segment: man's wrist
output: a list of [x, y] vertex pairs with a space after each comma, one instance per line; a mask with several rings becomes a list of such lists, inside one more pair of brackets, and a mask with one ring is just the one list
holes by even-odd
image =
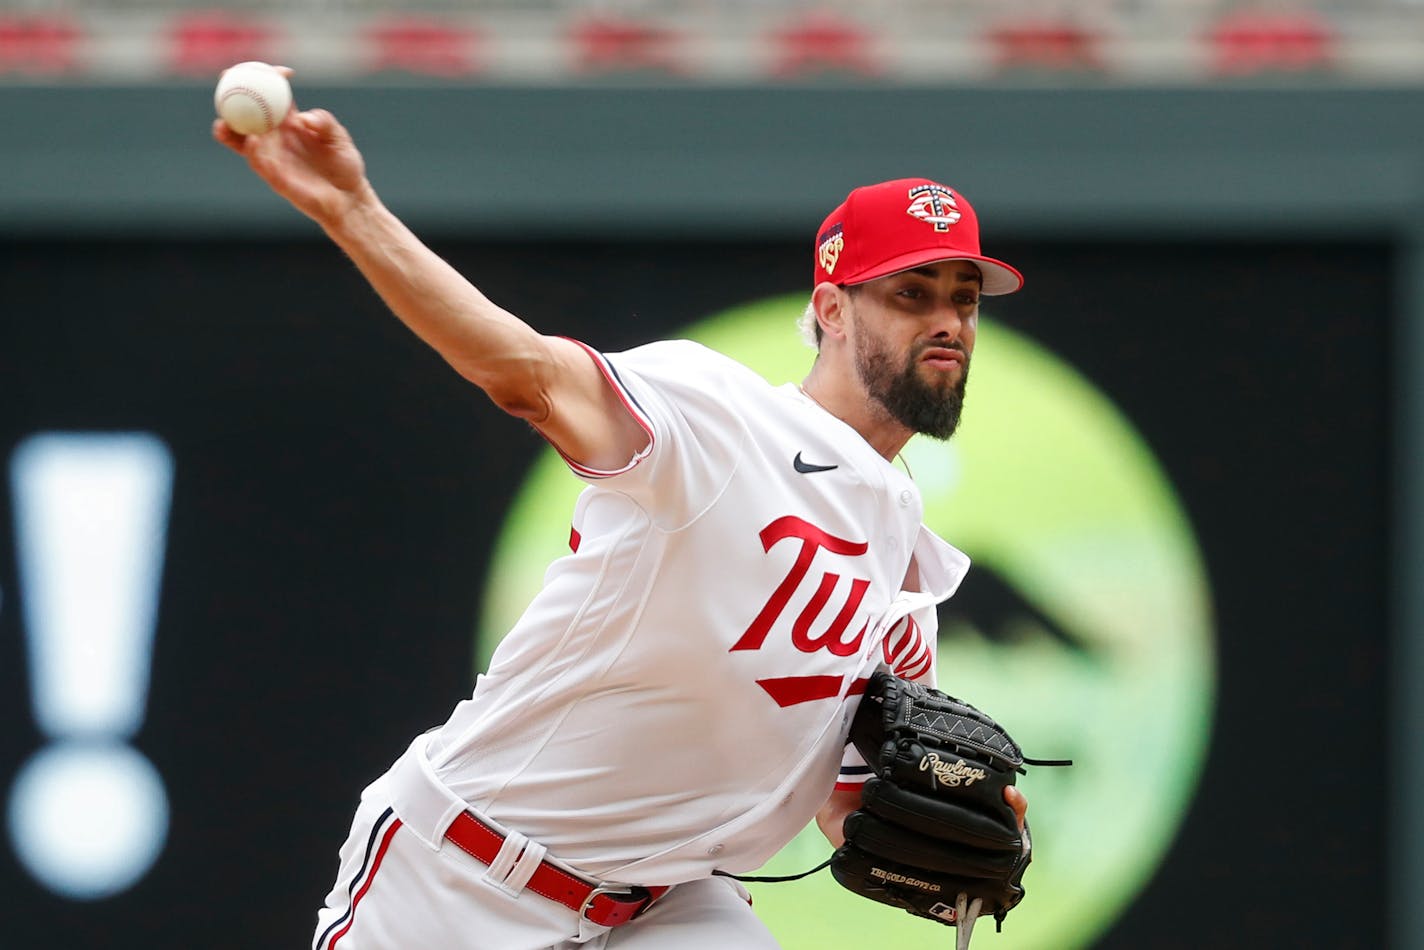
[[339, 244], [343, 244], [369, 230], [379, 217], [388, 213], [369, 182], [364, 177], [355, 189], [342, 193], [342, 200], [331, 209], [317, 218], [317, 222], [330, 237]]

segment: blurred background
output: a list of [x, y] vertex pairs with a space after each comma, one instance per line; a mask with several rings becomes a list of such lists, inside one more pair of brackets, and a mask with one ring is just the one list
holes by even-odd
[[[737, 355], [777, 382], [801, 377], [811, 358], [792, 328], [809, 287], [814, 229], [854, 185], [901, 176], [930, 176], [964, 191], [982, 218], [985, 249], [1026, 272], [1022, 293], [988, 301], [963, 434], [947, 447], [915, 444], [908, 454], [934, 527], [976, 559], [970, 583], [941, 613], [940, 684], [991, 710], [1038, 756], [1073, 755], [1076, 767], [1025, 776], [1037, 833], [1027, 901], [985, 947], [1424, 947], [1424, 748], [1424, 4], [1416, 0], [608, 0], [308, 0], [231, 2], [0, 0], [0, 636], [1, 947], [276, 947], [308, 942], [360, 789], [468, 693], [491, 648], [567, 538], [572, 482], [529, 431], [496, 410], [391, 318], [339, 251], [209, 138], [213, 86], [222, 68], [249, 59], [293, 65], [298, 105], [331, 108], [354, 133], [385, 203], [489, 295], [537, 326], [611, 350], [688, 334]], [[786, 947], [947, 946], [948, 931], [845, 895], [826, 877], [757, 889], [757, 905]], [[826, 849], [805, 835], [772, 862], [777, 872], [811, 867]]]

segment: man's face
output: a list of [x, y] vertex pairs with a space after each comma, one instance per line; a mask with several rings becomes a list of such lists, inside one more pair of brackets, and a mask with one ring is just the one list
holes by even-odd
[[976, 335], [981, 278], [978, 269], [970, 262], [950, 261], [926, 265], [859, 285], [850, 291], [855, 368], [870, 398], [909, 430], [947, 440], [957, 428], [963, 404], [970, 359]]

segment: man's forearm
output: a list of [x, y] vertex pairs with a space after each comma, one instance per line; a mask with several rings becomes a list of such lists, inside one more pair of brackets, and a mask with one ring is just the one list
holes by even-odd
[[536, 418], [543, 409], [540, 393], [541, 360], [544, 350], [539, 334], [518, 318], [494, 304], [455, 269], [437, 255], [384, 206], [367, 184], [340, 215], [320, 223], [327, 234], [348, 256], [395, 315], [466, 378], [486, 391], [503, 409], [521, 417]]

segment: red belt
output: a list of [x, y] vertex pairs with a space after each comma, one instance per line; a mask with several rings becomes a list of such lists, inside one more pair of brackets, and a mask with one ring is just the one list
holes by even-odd
[[[568, 907], [593, 923], [611, 927], [625, 923], [636, 917], [671, 888], [666, 886], [644, 887], [640, 886], [591, 884], [546, 861], [541, 861], [525, 886], [528, 890]], [[445, 838], [487, 866], [493, 864], [505, 840], [505, 836], [486, 825], [468, 812], [462, 812], [445, 832]]]

